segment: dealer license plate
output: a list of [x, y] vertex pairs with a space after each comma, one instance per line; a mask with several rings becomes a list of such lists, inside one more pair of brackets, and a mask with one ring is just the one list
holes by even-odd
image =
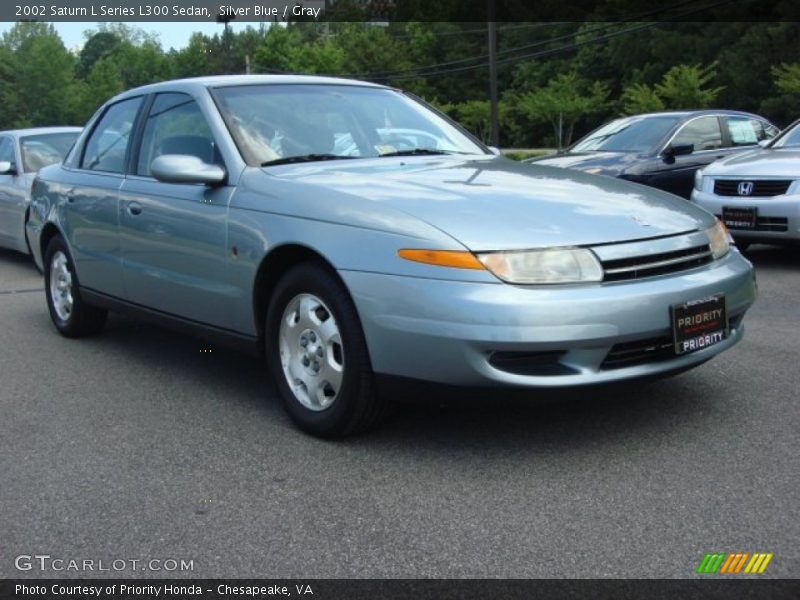
[[728, 336], [729, 332], [724, 295], [720, 294], [710, 297], [672, 306], [673, 339], [676, 354], [682, 355], [709, 347], [722, 341]]
[[722, 220], [729, 229], [755, 229], [757, 222], [757, 207], [723, 207], [722, 212]]

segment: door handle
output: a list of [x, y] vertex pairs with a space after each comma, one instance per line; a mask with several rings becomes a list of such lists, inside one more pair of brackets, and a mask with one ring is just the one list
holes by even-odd
[[128, 213], [134, 216], [140, 215], [142, 211], [142, 207], [139, 203], [135, 202], [130, 202], [127, 206]]

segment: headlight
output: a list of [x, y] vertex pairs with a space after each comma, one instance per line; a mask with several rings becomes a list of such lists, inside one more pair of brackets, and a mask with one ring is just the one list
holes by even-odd
[[579, 248], [565, 248], [561, 249], [550, 249], [500, 252], [479, 254], [478, 259], [492, 273], [503, 281], [520, 284], [549, 284], [587, 282], [598, 282], [603, 280], [603, 270], [598, 260], [590, 250]]
[[730, 234], [722, 221], [716, 220], [715, 224], [711, 227], [705, 230], [705, 232], [709, 240], [709, 245], [714, 259], [718, 259], [727, 254], [730, 248], [731, 240]]
[[698, 169], [695, 173], [694, 180], [694, 188], [698, 191], [702, 191], [703, 183], [703, 173], [702, 169]]

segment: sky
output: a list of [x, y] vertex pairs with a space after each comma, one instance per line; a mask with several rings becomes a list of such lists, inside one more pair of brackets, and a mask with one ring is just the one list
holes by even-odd
[[[222, 32], [223, 26], [214, 22], [126, 22], [127, 25], [157, 34], [165, 51], [171, 48], [180, 49], [187, 44], [192, 33], [198, 31], [210, 35]], [[67, 49], [79, 48], [85, 42], [84, 31], [93, 29], [97, 29], [97, 23], [87, 22], [58, 22], [53, 24], [63, 41]], [[260, 24], [256, 22], [230, 23], [230, 28], [235, 32], [241, 31], [249, 25], [257, 28]], [[14, 22], [0, 22], [0, 35], [13, 27]]]

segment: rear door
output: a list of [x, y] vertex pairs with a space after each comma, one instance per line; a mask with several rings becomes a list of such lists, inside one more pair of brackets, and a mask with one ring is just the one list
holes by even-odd
[[205, 162], [225, 166], [207, 119], [197, 102], [189, 95], [181, 93], [162, 93], [156, 95], [148, 112], [134, 159], [134, 169], [121, 187], [120, 237], [122, 244], [125, 289], [129, 301], [156, 310], [220, 328], [229, 328], [231, 299], [238, 296], [237, 290], [229, 284], [227, 245], [228, 202], [233, 188], [226, 185], [211, 187], [200, 184], [181, 184], [160, 182], [151, 176], [150, 165], [157, 156], [164, 154], [189, 154], [200, 158]]
[[66, 218], [64, 224], [81, 286], [113, 296], [123, 297], [121, 267], [121, 247], [119, 233], [119, 189], [123, 183], [130, 150], [130, 139], [142, 102], [142, 96], [120, 101], [108, 107], [95, 125], [81, 152], [77, 168], [63, 168], [60, 195], [65, 196]]

